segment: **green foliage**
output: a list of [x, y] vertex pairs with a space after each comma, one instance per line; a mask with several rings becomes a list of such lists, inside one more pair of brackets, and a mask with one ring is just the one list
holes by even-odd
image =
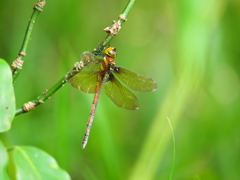
[[[12, 175], [11, 173], [12, 179], [23, 180], [70, 180], [69, 176], [66, 172], [59, 168], [59, 167], [56, 161], [49, 155], [41, 150], [37, 148], [24, 146], [15, 146], [9, 150], [11, 160], [9, 165], [10, 169], [9, 171], [13, 173]], [[13, 169], [10, 168], [15, 168]]]
[[57, 162], [49, 155], [43, 151], [37, 148], [24, 146], [15, 146], [9, 149], [9, 154], [10, 160], [8, 160], [8, 154], [6, 150], [1, 141], [0, 142], [0, 159], [1, 157], [0, 166], [0, 180], [10, 180], [10, 178], [16, 180], [71, 180], [68, 174], [58, 166]]
[[4, 146], [0, 140], [0, 160], [1, 158], [0, 165], [0, 179], [3, 180], [8, 180], [10, 179], [7, 172], [8, 172], [7, 165], [8, 167], [8, 155], [6, 150]]
[[11, 125], [11, 123], [15, 115], [15, 98], [14, 91], [12, 83], [12, 77], [11, 70], [7, 62], [0, 58], [0, 84], [1, 82], [0, 91], [0, 132], [8, 131], [10, 129]]

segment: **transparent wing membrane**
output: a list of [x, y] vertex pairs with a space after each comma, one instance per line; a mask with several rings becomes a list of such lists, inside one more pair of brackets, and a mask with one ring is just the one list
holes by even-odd
[[111, 74], [110, 76], [110, 80], [106, 82], [104, 86], [104, 90], [107, 95], [117, 106], [127, 109], [131, 110], [135, 110], [139, 108], [139, 103], [135, 95], [125, 87]]
[[95, 60], [95, 56], [92, 52], [86, 51], [84, 52], [83, 52], [81, 56], [81, 60], [84, 64], [84, 66], [89, 65], [87, 64]]
[[146, 92], [151, 91], [155, 91], [157, 88], [157, 83], [152, 79], [147, 77], [133, 72], [123, 67], [116, 67], [113, 74], [117, 76], [120, 80], [133, 90]]
[[71, 78], [67, 81], [71, 86], [85, 93], [95, 93], [96, 87], [98, 82], [98, 78], [99, 74], [97, 72], [85, 71], [81, 71], [81, 72], [77, 74]]
[[101, 57], [96, 56], [92, 54], [91, 59], [93, 57], [95, 58], [91, 60], [86, 66], [90, 71], [100, 71], [102, 68], [103, 58]]

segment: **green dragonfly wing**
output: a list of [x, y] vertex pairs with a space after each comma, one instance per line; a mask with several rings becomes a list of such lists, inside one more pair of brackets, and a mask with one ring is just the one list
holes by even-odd
[[125, 87], [111, 74], [110, 73], [109, 79], [106, 83], [105, 81], [104, 90], [106, 94], [117, 106], [130, 110], [135, 110], [139, 108], [139, 103], [137, 97], [130, 91]]
[[86, 66], [90, 71], [100, 71], [102, 67], [103, 60], [104, 59], [97, 56], [94, 56], [94, 60], [93, 58]]
[[120, 80], [133, 90], [146, 92], [151, 91], [155, 91], [157, 88], [157, 84], [154, 80], [150, 78], [133, 72], [123, 67], [115, 67], [113, 74], [117, 76]]
[[101, 61], [93, 61], [89, 63], [86, 67], [91, 71], [100, 71], [101, 67]]
[[73, 87], [85, 93], [95, 93], [98, 80], [98, 78], [99, 74], [95, 72], [87, 71], [82, 71], [80, 72], [69, 79], [68, 80], [67, 82]]

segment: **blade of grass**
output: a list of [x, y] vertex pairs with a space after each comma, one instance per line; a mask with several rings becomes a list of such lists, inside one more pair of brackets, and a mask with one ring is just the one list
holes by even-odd
[[[155, 179], [157, 172], [161, 166], [161, 160], [171, 139], [171, 132], [167, 127], [166, 129], [165, 120], [166, 116], [170, 117], [172, 126], [176, 129], [182, 114], [187, 107], [186, 105], [197, 97], [205, 78], [204, 70], [208, 60], [209, 45], [211, 41], [211, 37], [213, 28], [212, 24], [216, 24], [218, 21], [217, 17], [218, 9], [214, 12], [209, 10], [215, 8], [218, 1], [189, 1], [178, 1], [177, 4], [179, 14], [178, 14], [176, 22], [180, 22], [177, 27], [176, 43], [177, 41], [177, 56], [178, 58], [176, 64], [177, 69], [175, 82], [173, 82], [160, 107], [158, 113], [153, 121], [146, 138], [139, 156], [139, 158], [134, 166], [129, 179], [133, 180], [144, 179]], [[207, 21], [206, 22], [206, 17], [214, 17]], [[157, 179], [161, 179], [159, 176]]]
[[173, 156], [172, 167], [170, 172], [169, 179], [170, 180], [172, 179], [173, 171], [175, 160], [176, 151], [175, 142], [175, 137], [173, 129], [170, 121], [168, 117], [167, 118], [171, 131], [172, 135], [173, 147]]

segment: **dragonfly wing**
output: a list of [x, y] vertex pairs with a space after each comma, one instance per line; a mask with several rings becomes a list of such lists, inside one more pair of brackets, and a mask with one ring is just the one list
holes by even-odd
[[95, 60], [95, 56], [92, 52], [86, 51], [84, 52], [83, 52], [81, 56], [81, 60], [84, 64], [85, 66], [89, 64], [91, 62]]
[[67, 81], [77, 74], [83, 70], [72, 70], [70, 71], [67, 73], [66, 72], [65, 78]]
[[111, 79], [107, 81], [104, 86], [104, 90], [107, 95], [117, 106], [127, 109], [131, 110], [135, 110], [139, 108], [139, 103], [137, 97], [130, 91], [125, 87], [111, 74], [109, 77]]
[[101, 66], [101, 61], [102, 63], [103, 59], [93, 54], [92, 52], [86, 51], [87, 52], [83, 52], [81, 56], [81, 61], [83, 62], [84, 66], [88, 67], [90, 71], [99, 71]]
[[86, 67], [91, 71], [98, 71], [102, 69], [103, 58], [97, 57], [99, 56], [94, 56], [94, 60], [92, 60], [92, 61], [88, 63]]
[[139, 91], [147, 92], [148, 91], [155, 91], [157, 88], [157, 84], [154, 80], [150, 78], [133, 72], [123, 67], [115, 67], [114, 71], [114, 75], [115, 75], [124, 83], [129, 87], [134, 90]]
[[95, 93], [98, 80], [98, 78], [99, 74], [95, 72], [87, 71], [81, 71], [81, 72], [77, 74], [70, 78], [67, 82], [73, 87], [79, 90], [80, 90], [85, 93]]

